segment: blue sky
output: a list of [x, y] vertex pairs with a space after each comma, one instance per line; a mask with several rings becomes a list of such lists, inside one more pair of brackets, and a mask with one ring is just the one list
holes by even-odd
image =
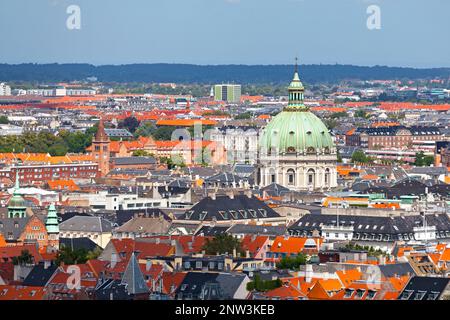
[[[0, 63], [19, 63], [26, 62], [49, 63], [84, 62], [98, 64], [153, 63], [157, 62], [207, 64], [291, 64], [297, 54], [301, 63], [407, 66], [420, 67], [450, 67], [449, 15], [450, 0], [127, 0], [0, 0], [0, 29], [2, 33]], [[66, 27], [67, 7], [74, 4], [81, 8], [81, 30], [70, 30]], [[381, 30], [369, 30], [366, 25], [368, 5], [379, 5], [381, 12]]]

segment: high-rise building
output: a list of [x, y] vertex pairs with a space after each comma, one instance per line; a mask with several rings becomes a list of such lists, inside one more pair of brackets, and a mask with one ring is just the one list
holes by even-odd
[[0, 96], [10, 96], [11, 94], [11, 87], [7, 85], [4, 83], [0, 83]]
[[241, 98], [241, 85], [233, 84], [219, 84], [214, 86], [214, 99], [217, 101], [225, 101], [231, 103], [239, 103]]

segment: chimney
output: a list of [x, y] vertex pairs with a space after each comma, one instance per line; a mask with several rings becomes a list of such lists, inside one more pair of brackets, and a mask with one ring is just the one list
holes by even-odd
[[250, 190], [246, 190], [245, 193], [248, 198], [252, 198], [252, 191]]
[[310, 283], [312, 280], [313, 272], [312, 265], [308, 264], [306, 264], [305, 275], [305, 282]]
[[250, 251], [248, 250], [246, 250], [246, 258], [250, 258]]
[[156, 244], [160, 244], [160, 238], [158, 237], [156, 237], [155, 242]]
[[209, 195], [212, 200], [216, 200], [216, 193], [212, 193]]
[[111, 255], [111, 259], [110, 268], [114, 268], [116, 265], [118, 261], [117, 260], [117, 255], [116, 253], [112, 253]]
[[237, 257], [237, 252], [236, 248], [233, 248], [233, 257]]

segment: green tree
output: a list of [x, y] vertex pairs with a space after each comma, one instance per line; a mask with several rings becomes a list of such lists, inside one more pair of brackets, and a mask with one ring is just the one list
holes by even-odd
[[366, 155], [362, 150], [356, 150], [352, 155], [352, 161], [355, 162], [361, 163], [365, 163], [369, 162], [369, 158]]
[[177, 129], [176, 127], [166, 126], [162, 126], [160, 127], [159, 127], [154, 131], [152, 135], [155, 140], [171, 140], [172, 135], [173, 131]]
[[354, 117], [357, 118], [363, 118], [365, 119], [369, 117], [366, 111], [361, 109], [359, 110], [358, 110], [354, 113]]
[[127, 129], [129, 132], [134, 133], [138, 127], [139, 127], [140, 123], [135, 117], [128, 117], [119, 123], [118, 127]]
[[241, 113], [235, 116], [235, 119], [238, 120], [242, 120], [251, 119], [252, 116], [250, 112], [244, 112], [246, 113]]
[[336, 119], [346, 117], [349, 115], [344, 111], [340, 112], [335, 112], [331, 114], [330, 118], [332, 119]]
[[63, 262], [65, 265], [84, 264], [88, 259], [88, 257], [89, 251], [83, 248], [73, 250], [69, 247], [64, 246], [60, 249], [57, 256], [56, 260], [56, 264], [59, 265]]
[[208, 255], [222, 254], [226, 253], [231, 254], [235, 249], [237, 254], [243, 254], [242, 244], [241, 244], [240, 240], [231, 235], [227, 234], [220, 234], [215, 237], [211, 240], [207, 238], [203, 248]]
[[8, 124], [9, 122], [8, 117], [7, 117], [3, 115], [1, 116], [0, 117], [0, 124]]
[[305, 254], [299, 253], [298, 255], [294, 256], [287, 256], [281, 259], [279, 263], [277, 264], [277, 268], [279, 269], [298, 270], [301, 265], [305, 265], [307, 262], [307, 258]]
[[16, 265], [28, 265], [33, 263], [34, 262], [34, 258], [29, 251], [30, 250], [25, 249], [21, 251], [21, 255], [17, 257], [13, 257], [12, 260], [13, 264]]
[[135, 150], [134, 152], [133, 150], [132, 156], [137, 157], [143, 157], [149, 156], [153, 155], [148, 152], [144, 150]]
[[141, 122], [141, 124], [136, 130], [134, 134], [135, 137], [141, 137], [139, 136], [148, 137], [153, 136], [154, 133], [157, 129], [156, 125], [152, 124], [154, 123], [146, 122]]
[[434, 162], [434, 157], [430, 155], [424, 155], [424, 152], [422, 151], [418, 153], [416, 153], [415, 162], [413, 163], [417, 166], [429, 166], [433, 164]]
[[282, 286], [282, 282], [280, 279], [270, 280], [262, 280], [260, 276], [259, 274], [255, 275], [252, 281], [247, 283], [247, 291], [254, 291], [263, 292], [272, 290], [278, 288]]

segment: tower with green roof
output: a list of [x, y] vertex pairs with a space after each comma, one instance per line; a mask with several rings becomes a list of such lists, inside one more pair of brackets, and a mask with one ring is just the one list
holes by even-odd
[[288, 88], [288, 105], [276, 116], [270, 122], [264, 129], [259, 142], [259, 164], [258, 179], [261, 186], [265, 186], [275, 183], [294, 190], [330, 189], [337, 186], [337, 176], [336, 169], [337, 155], [336, 148], [328, 129], [322, 121], [310, 111], [304, 102], [304, 86], [299, 76], [297, 62], [296, 64], [293, 78]]
[[8, 217], [12, 219], [15, 218], [25, 218], [26, 216], [26, 212], [27, 208], [25, 199], [22, 196], [19, 192], [20, 187], [19, 178], [18, 172], [16, 172], [15, 186], [14, 188], [13, 195], [9, 201], [8, 204]]
[[57, 248], [59, 247], [59, 223], [56, 208], [54, 204], [51, 204], [48, 209], [47, 218], [45, 223], [48, 236], [49, 246]]

